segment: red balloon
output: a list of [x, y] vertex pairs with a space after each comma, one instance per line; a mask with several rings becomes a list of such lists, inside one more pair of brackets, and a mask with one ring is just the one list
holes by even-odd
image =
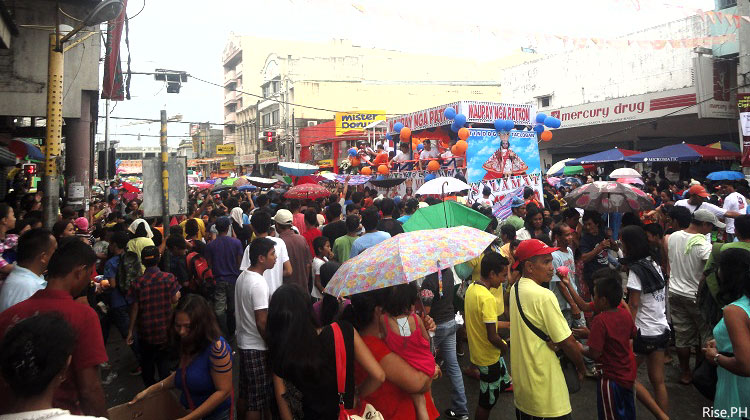
[[470, 134], [468, 128], [463, 127], [459, 129], [458, 134], [458, 138], [461, 140], [467, 140]]
[[547, 142], [551, 140], [552, 138], [552, 132], [548, 130], [546, 130], [541, 133], [541, 140]]

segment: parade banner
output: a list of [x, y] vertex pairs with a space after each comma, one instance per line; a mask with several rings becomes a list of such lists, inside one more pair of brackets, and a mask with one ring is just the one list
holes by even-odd
[[511, 194], [528, 187], [534, 189], [540, 202], [543, 197], [541, 167], [537, 137], [535, 132], [513, 130], [509, 132], [499, 132], [495, 130], [483, 129], [470, 129], [469, 145], [466, 153], [467, 161], [467, 180], [472, 186], [469, 195], [469, 202], [481, 196], [482, 189], [486, 186], [491, 189], [491, 198], [496, 204]]
[[742, 152], [741, 165], [744, 167], [750, 167], [750, 136], [745, 134], [745, 121], [749, 120], [748, 115], [750, 112], [750, 93], [741, 93], [737, 92], [737, 99], [738, 107], [740, 118], [740, 132], [742, 135]]
[[373, 123], [373, 122], [386, 120], [386, 112], [383, 110], [370, 110], [366, 111], [340, 112], [335, 114], [335, 135], [340, 136], [349, 133], [364, 133], [364, 128]]
[[384, 194], [389, 193], [389, 197], [393, 196], [394, 192], [398, 195], [403, 197], [406, 193], [406, 188], [411, 188], [412, 192], [410, 195], [413, 195], [425, 182], [424, 178], [426, 174], [432, 173], [437, 177], [455, 177], [458, 175], [465, 177], [465, 169], [459, 168], [455, 169], [443, 169], [433, 172], [415, 170], [411, 171], [406, 171], [392, 172], [390, 177], [395, 178], [406, 178], [406, 181], [397, 186], [390, 189], [386, 188], [376, 187], [375, 185], [368, 183], [369, 188], [376, 188], [380, 194]]
[[389, 132], [394, 132], [394, 125], [399, 122], [414, 131], [452, 124], [453, 120], [445, 117], [445, 110], [449, 107], [455, 109], [457, 113], [465, 115], [467, 123], [492, 123], [498, 119], [512, 119], [516, 125], [532, 125], [531, 120], [536, 114], [534, 105], [501, 103], [482, 101], [460, 101], [394, 117], [387, 120]]

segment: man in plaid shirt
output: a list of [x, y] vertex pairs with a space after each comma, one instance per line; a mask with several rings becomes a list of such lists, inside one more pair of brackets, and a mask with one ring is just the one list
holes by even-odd
[[168, 328], [172, 311], [172, 306], [177, 303], [180, 297], [179, 291], [181, 287], [175, 277], [170, 273], [161, 271], [158, 266], [160, 256], [158, 248], [154, 246], [146, 246], [141, 253], [141, 262], [146, 268], [144, 274], [130, 286], [128, 294], [134, 302], [131, 307], [131, 313], [129, 333], [127, 339], [127, 344], [132, 346], [135, 326], [138, 325], [138, 340], [141, 359], [142, 378], [146, 388], [155, 383], [154, 375], [157, 369], [160, 381], [170, 375], [166, 348], [168, 337]]

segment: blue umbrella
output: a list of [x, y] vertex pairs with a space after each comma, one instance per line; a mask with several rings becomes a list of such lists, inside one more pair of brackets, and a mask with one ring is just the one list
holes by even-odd
[[626, 159], [624, 158], [636, 154], [640, 152], [626, 149], [613, 148], [609, 150], [604, 151], [590, 155], [585, 156], [565, 162], [565, 166], [575, 166], [589, 164], [598, 164], [614, 162], [620, 162]]
[[713, 172], [708, 175], [707, 179], [714, 181], [725, 180], [740, 180], [745, 178], [744, 174], [740, 172], [736, 171], [716, 171], [718, 172]]
[[246, 191], [250, 190], [251, 191], [256, 189], [258, 188], [254, 185], [250, 184], [246, 184], [238, 187], [238, 191]]

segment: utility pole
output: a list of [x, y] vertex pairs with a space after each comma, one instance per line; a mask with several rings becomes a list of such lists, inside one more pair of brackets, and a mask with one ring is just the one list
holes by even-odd
[[[162, 206], [162, 212], [163, 240], [166, 240], [169, 227], [169, 192], [168, 188], [169, 176], [167, 168], [168, 153], [167, 134], [167, 115], [166, 110], [161, 110], [160, 116], [161, 122], [160, 136], [161, 156], [162, 182], [163, 189]], [[165, 272], [169, 270], [169, 259], [168, 257], [163, 259]]]
[[[109, 185], [109, 170], [108, 172], [110, 162], [109, 161], [109, 128], [110, 106], [110, 100], [108, 97], [105, 101], [105, 108], [106, 112], [105, 119], [105, 144], [104, 148], [105, 152], [105, 166], [104, 164], [105, 172], [104, 178], [105, 180], [105, 186], [104, 188], [105, 192], [108, 191]], [[104, 198], [107, 200], [110, 198], [106, 197]]]
[[62, 122], [63, 77], [64, 65], [62, 48], [58, 48], [60, 38], [58, 34], [54, 33], [49, 36], [47, 96], [45, 155], [45, 171], [43, 203], [43, 210], [44, 226], [49, 229], [56, 223], [59, 211], [59, 184], [57, 160], [61, 153]]

